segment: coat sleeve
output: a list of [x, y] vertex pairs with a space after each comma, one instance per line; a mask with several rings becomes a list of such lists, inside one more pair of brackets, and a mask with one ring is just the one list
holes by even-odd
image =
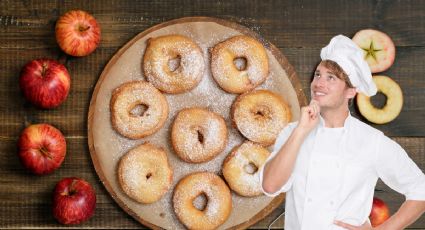
[[408, 155], [404, 149], [397, 143], [386, 136], [382, 135], [378, 143], [375, 165], [378, 175], [382, 180], [386, 184], [391, 188], [400, 193], [405, 195], [406, 200], [425, 200], [425, 176], [422, 171]]
[[283, 192], [285, 192], [289, 190], [292, 184], [293, 180], [293, 176], [291, 175], [287, 182], [278, 190], [274, 193], [267, 193], [264, 189], [262, 185], [263, 185], [263, 178], [264, 166], [277, 155], [279, 151], [287, 140], [295, 127], [296, 127], [296, 123], [290, 123], [281, 131], [276, 140], [272, 152], [266, 161], [263, 165], [259, 170], [259, 176], [260, 186], [263, 193], [268, 196], [273, 197], [278, 195]]

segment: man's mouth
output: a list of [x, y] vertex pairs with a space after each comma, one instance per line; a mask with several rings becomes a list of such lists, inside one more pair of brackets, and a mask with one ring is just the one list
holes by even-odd
[[314, 91], [313, 94], [314, 92], [314, 96], [325, 96], [326, 94], [322, 92]]

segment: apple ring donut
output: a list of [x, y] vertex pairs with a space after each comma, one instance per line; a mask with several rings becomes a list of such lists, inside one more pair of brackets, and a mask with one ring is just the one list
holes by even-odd
[[187, 37], [179, 35], [168, 35], [149, 39], [143, 59], [143, 70], [147, 80], [160, 90], [167, 93], [174, 94], [180, 93], [191, 90], [193, 88], [201, 81], [205, 66], [203, 55], [202, 51], [196, 43]]
[[262, 193], [260, 182], [258, 175], [258, 170], [263, 166], [267, 159], [270, 153], [267, 149], [259, 145], [249, 141], [245, 141], [242, 145], [238, 146], [232, 150], [232, 152], [228, 155], [223, 164], [223, 170], [222, 168], [223, 175], [228, 184], [231, 189], [241, 196], [245, 196], [249, 197], [261, 195]]
[[120, 161], [118, 167], [118, 180], [123, 191], [130, 197], [138, 202], [146, 204], [153, 203], [159, 200], [169, 189], [172, 183], [173, 171], [169, 164], [167, 156], [164, 150], [148, 143], [144, 143], [132, 149], [123, 156]]
[[291, 119], [291, 112], [287, 103], [278, 95], [268, 90], [256, 90], [238, 96], [233, 104], [231, 113], [234, 124], [243, 136], [252, 141], [260, 144], [264, 146], [268, 146], [274, 143], [281, 130], [288, 124]]
[[[173, 204], [174, 210], [179, 220], [189, 229], [198, 229], [200, 230], [215, 229], [226, 221], [230, 214], [232, 209], [232, 198], [230, 190], [222, 179], [213, 173], [207, 172], [197, 172], [188, 175], [179, 181], [174, 190], [173, 199]], [[206, 204], [203, 208], [196, 206], [196, 198], [200, 196], [206, 196]]]
[[183, 160], [190, 163], [198, 163], [205, 162], [213, 158], [222, 151], [223, 151], [227, 143], [227, 133], [228, 133], [224, 118], [217, 114], [201, 108], [188, 108], [182, 110], [178, 113], [172, 126], [171, 137], [172, 146], [178, 156]]
[[367, 120], [376, 124], [384, 124], [389, 122], [395, 119], [400, 113], [402, 109], [403, 103], [403, 96], [402, 91], [400, 87], [395, 81], [390, 78], [386, 76], [381, 75], [377, 75], [372, 77], [377, 87], [378, 92], [380, 92], [386, 96], [386, 103], [383, 108], [376, 108], [371, 102], [369, 97], [361, 93], [357, 95], [356, 101], [360, 112]]
[[[213, 77], [220, 87], [227, 92], [238, 94], [246, 92], [255, 88], [266, 80], [269, 71], [268, 58], [266, 51], [262, 44], [255, 39], [244, 35], [239, 35], [226, 40], [216, 45], [211, 51], [211, 69]], [[239, 68], [234, 61], [238, 59], [242, 59], [246, 60], [246, 68]]]
[[112, 125], [115, 130], [122, 135], [128, 138], [135, 139], [143, 138], [152, 134], [159, 130], [164, 124], [168, 116], [169, 109], [168, 107], [168, 103], [164, 95], [149, 83], [144, 81], [134, 81], [132, 82], [124, 83], [113, 91], [110, 104]]

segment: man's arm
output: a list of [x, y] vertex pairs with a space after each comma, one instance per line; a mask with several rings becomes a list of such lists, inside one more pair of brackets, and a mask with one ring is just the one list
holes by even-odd
[[368, 230], [372, 229], [379, 230], [401, 230], [407, 227], [416, 221], [425, 211], [425, 201], [410, 200], [406, 200], [401, 206], [398, 211], [382, 224], [374, 228], [371, 227], [369, 223], [366, 223], [361, 226], [354, 226], [340, 221], [336, 221], [335, 224], [340, 226], [349, 230]]
[[270, 193], [274, 193], [282, 187], [287, 182], [289, 178], [292, 173], [299, 150], [301, 145], [305, 139], [306, 133], [298, 127], [294, 129], [294, 130], [285, 143], [274, 158], [267, 163], [264, 168], [263, 177], [263, 183], [262, 185], [265, 192]]
[[396, 230], [403, 229], [415, 222], [425, 211], [425, 201], [410, 200], [406, 200], [401, 206], [397, 212], [393, 215], [390, 218], [377, 228], [378, 229], [394, 229]]
[[318, 124], [319, 120], [320, 107], [318, 106], [316, 101], [312, 100], [309, 106], [303, 107], [301, 110], [301, 114], [299, 123], [275, 157], [264, 166], [262, 187], [265, 192], [270, 193], [274, 193], [280, 189], [288, 180], [292, 173], [299, 150], [306, 137], [314, 127]]

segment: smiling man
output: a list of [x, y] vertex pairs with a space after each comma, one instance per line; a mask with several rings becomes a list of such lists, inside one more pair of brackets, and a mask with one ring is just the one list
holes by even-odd
[[400, 146], [381, 132], [351, 116], [349, 110], [349, 103], [359, 91], [371, 97], [377, 92], [368, 64], [364, 61], [362, 50], [347, 37], [338, 34], [321, 52], [322, 62], [317, 66], [311, 86], [311, 103], [301, 109], [301, 115], [298, 122], [291, 123], [281, 132], [276, 141], [273, 152], [264, 167], [260, 169], [260, 179], [264, 193], [272, 197], [286, 191], [285, 218], [285, 230], [356, 229], [372, 229], [368, 217], [371, 210], [374, 191], [378, 178], [382, 179], [388, 186], [406, 196], [406, 200], [395, 214], [376, 229], [402, 229], [415, 221], [425, 210], [425, 176]]

